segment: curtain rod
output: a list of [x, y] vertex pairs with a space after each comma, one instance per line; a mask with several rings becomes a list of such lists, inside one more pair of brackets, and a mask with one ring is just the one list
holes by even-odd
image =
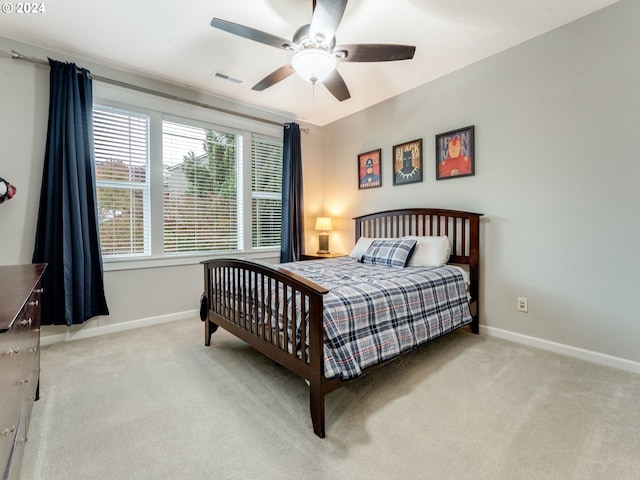
[[[105, 83], [161, 97], [180, 102], [189, 104], [219, 112], [241, 117], [247, 119], [269, 124], [283, 127], [282, 123], [277, 122], [229, 110], [222, 108], [191, 100], [181, 97], [161, 92], [143, 87], [112, 79], [96, 75], [91, 73], [90, 76], [95, 80]], [[28, 61], [34, 63], [49, 66], [49, 62], [37, 58], [29, 57], [12, 50], [11, 54], [13, 59]], [[300, 129], [307, 133], [309, 129]]]

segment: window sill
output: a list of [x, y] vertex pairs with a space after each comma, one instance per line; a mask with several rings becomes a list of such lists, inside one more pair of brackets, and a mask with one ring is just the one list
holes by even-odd
[[175, 266], [196, 265], [205, 260], [213, 258], [221, 258], [228, 257], [241, 258], [253, 260], [272, 261], [279, 261], [280, 249], [265, 249], [265, 250], [246, 252], [229, 252], [217, 254], [210, 254], [194, 256], [158, 257], [118, 259], [116, 260], [103, 260], [103, 272], [152, 268], [172, 267]]

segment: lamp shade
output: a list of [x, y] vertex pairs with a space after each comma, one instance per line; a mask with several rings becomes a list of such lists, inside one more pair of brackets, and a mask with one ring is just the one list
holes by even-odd
[[324, 50], [319, 48], [307, 48], [296, 53], [292, 59], [292, 66], [299, 75], [304, 79], [312, 83], [321, 82], [327, 78], [332, 73], [336, 67], [337, 63], [336, 57]]
[[330, 217], [317, 217], [315, 226], [315, 230], [326, 231], [328, 231], [332, 230], [332, 221]]

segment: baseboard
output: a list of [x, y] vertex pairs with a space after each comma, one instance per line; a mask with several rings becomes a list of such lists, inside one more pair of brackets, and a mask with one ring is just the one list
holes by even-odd
[[[538, 338], [516, 333], [493, 327], [480, 325], [480, 333], [553, 352], [611, 367], [640, 374], [640, 363], [626, 359], [583, 349]], [[135, 329], [190, 318], [198, 318], [199, 310], [191, 310], [108, 325], [102, 325], [75, 331], [68, 331], [61, 334], [43, 335], [40, 342], [42, 346], [51, 345], [57, 343], [87, 338]]]
[[81, 328], [77, 330], [70, 329], [64, 333], [58, 334], [41, 335], [41, 339], [40, 344], [43, 346], [104, 335], [131, 330], [189, 318], [199, 319], [199, 310], [191, 310], [164, 315], [105, 325], [92, 326], [88, 328]]
[[504, 339], [518, 343], [565, 355], [598, 364], [640, 374], [640, 363], [626, 359], [579, 348], [512, 332], [492, 327], [480, 325], [480, 333]]

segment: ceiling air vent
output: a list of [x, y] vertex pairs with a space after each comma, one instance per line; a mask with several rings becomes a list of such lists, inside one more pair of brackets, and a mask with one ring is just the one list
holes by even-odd
[[232, 77], [222, 72], [218, 71], [213, 71], [212, 76], [238, 84], [242, 83], [242, 80]]

